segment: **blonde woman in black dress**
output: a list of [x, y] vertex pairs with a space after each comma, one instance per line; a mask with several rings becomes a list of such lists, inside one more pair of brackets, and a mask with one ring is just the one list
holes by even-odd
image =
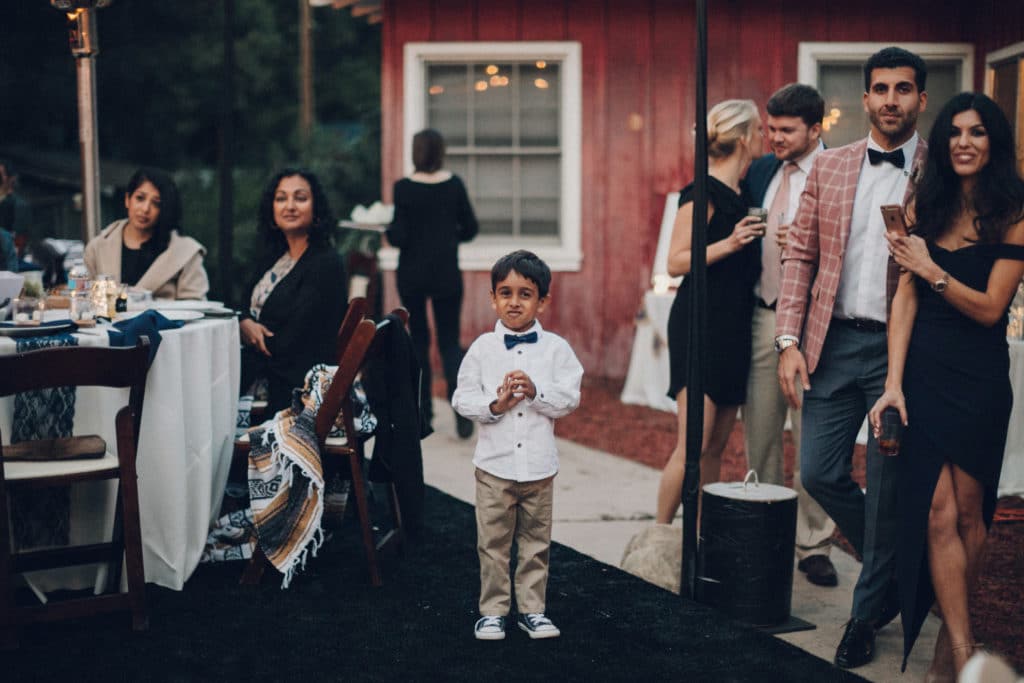
[[908, 214], [914, 225], [909, 237], [888, 236], [892, 256], [904, 270], [893, 302], [888, 331], [888, 374], [884, 392], [868, 415], [878, 435], [881, 412], [891, 406], [899, 410], [906, 426], [897, 461], [900, 514], [897, 565], [904, 633], [904, 663], [935, 600], [943, 619], [927, 681], [953, 681], [978, 646], [970, 625], [968, 597], [977, 576], [988, 526], [992, 521], [1012, 402], [1006, 329], [1008, 308], [1024, 273], [1024, 182], [1017, 172], [1012, 132], [1005, 116], [994, 102], [982, 94], [962, 93], [946, 104], [938, 115], [929, 138], [929, 158]]
[[[760, 118], [756, 104], [749, 100], [726, 100], [711, 108], [707, 118], [709, 169], [708, 187], [707, 284], [707, 354], [705, 360], [703, 445], [700, 464], [701, 486], [719, 479], [721, 455], [745, 397], [751, 357], [751, 325], [754, 301], [753, 287], [760, 274], [760, 253], [756, 240], [764, 234], [765, 224], [745, 214], [750, 203], [740, 192], [740, 181], [753, 159], [761, 157], [763, 146]], [[656, 522], [670, 525], [679, 507], [685, 466], [687, 345], [689, 321], [689, 281], [684, 279], [671, 308], [668, 331], [671, 373], [669, 395], [677, 401], [678, 423], [677, 443], [662, 474], [658, 493]], [[679, 209], [674, 223], [668, 259], [668, 273], [673, 276], [689, 275], [692, 254], [693, 184], [681, 190]]]

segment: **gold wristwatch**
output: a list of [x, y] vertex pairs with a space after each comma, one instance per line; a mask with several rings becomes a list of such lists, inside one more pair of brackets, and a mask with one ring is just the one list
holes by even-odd
[[934, 282], [930, 285], [933, 291], [940, 294], [946, 290], [949, 284], [949, 276], [947, 272], [943, 272], [940, 278]]

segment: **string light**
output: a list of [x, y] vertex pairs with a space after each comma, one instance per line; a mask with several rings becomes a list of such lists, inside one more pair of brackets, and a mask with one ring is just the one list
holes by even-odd
[[535, 87], [539, 89], [547, 89], [549, 86], [548, 81], [542, 78], [537, 78], [534, 82]]
[[439, 95], [444, 93], [444, 87], [441, 85], [432, 85], [428, 91], [430, 95]]

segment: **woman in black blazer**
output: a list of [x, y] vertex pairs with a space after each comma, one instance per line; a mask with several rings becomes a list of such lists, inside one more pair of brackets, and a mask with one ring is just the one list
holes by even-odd
[[[438, 345], [446, 379], [449, 401], [454, 390], [463, 353], [460, 343], [460, 316], [463, 291], [462, 275], [458, 263], [458, 245], [475, 237], [479, 227], [461, 178], [443, 169], [445, 146], [441, 133], [427, 128], [413, 136], [413, 158], [415, 173], [395, 183], [393, 193], [395, 209], [393, 221], [386, 232], [389, 243], [400, 250], [397, 272], [397, 285], [402, 304], [409, 312], [410, 333], [423, 374], [421, 404], [423, 422], [429, 426], [432, 416], [431, 400], [430, 337], [426, 313], [427, 298], [431, 299]], [[460, 437], [467, 438], [472, 434], [472, 422], [456, 413], [457, 430]]]
[[334, 221], [327, 198], [316, 176], [307, 170], [285, 169], [275, 175], [265, 188], [259, 205], [258, 232], [264, 239], [263, 266], [247, 290], [251, 295], [239, 323], [243, 346], [241, 393], [249, 394], [255, 381], [262, 377], [268, 381], [268, 409], [274, 413], [290, 405], [292, 388], [301, 387], [306, 373], [315, 363], [335, 364], [335, 337], [347, 308], [347, 278], [342, 260], [335, 250], [332, 238]]

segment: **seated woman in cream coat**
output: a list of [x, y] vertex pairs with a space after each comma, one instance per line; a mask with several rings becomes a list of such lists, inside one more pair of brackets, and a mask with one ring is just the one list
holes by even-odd
[[186, 299], [205, 299], [210, 284], [202, 262], [207, 250], [195, 239], [180, 235], [178, 230], [181, 214], [180, 198], [173, 180], [164, 173], [150, 169], [140, 169], [130, 179], [125, 196], [127, 218], [113, 222], [85, 246], [84, 261], [91, 275], [112, 274], [120, 283], [151, 291], [155, 298]]

